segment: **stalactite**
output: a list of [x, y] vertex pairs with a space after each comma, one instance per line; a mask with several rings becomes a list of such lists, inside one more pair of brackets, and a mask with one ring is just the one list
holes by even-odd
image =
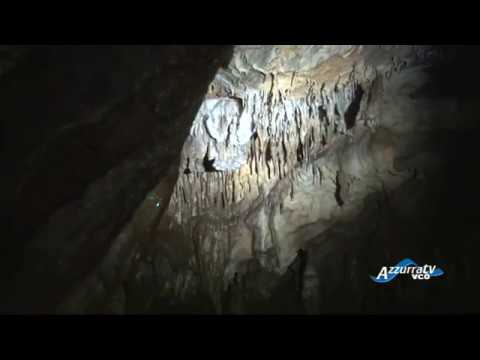
[[[200, 214], [204, 210], [215, 206], [222, 209], [232, 206], [246, 197], [256, 196], [264, 185], [292, 176], [290, 196], [294, 198], [294, 187], [295, 175], [291, 175], [293, 169], [301, 164], [306, 170], [311, 171], [313, 184], [322, 184], [322, 170], [311, 165], [311, 158], [331, 143], [334, 135], [346, 133], [345, 112], [355, 98], [359, 84], [356, 71], [352, 70], [343, 81], [329, 87], [325, 83], [319, 84], [308, 82], [303, 96], [291, 97], [279, 89], [275, 76], [271, 74], [269, 91], [249, 89], [243, 91], [240, 98], [211, 98], [203, 104], [191, 128], [190, 138], [196, 141], [196, 150], [184, 148], [182, 164], [188, 164], [188, 173], [181, 172], [170, 202], [169, 213], [193, 213]], [[197, 166], [202, 162], [194, 157], [208, 151], [213, 167], [220, 166], [216, 171], [206, 172]], [[370, 85], [363, 84], [365, 103], [370, 96]], [[189, 216], [177, 216], [185, 220]]]

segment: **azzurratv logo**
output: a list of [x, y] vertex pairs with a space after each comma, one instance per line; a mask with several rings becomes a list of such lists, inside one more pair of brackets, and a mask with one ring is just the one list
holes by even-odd
[[412, 259], [406, 258], [398, 263], [396, 266], [386, 267], [388, 266], [383, 266], [377, 276], [369, 276], [373, 281], [377, 283], [387, 283], [391, 281], [398, 275], [403, 274], [407, 274], [411, 275], [412, 279], [417, 280], [428, 280], [432, 277], [436, 277], [440, 276], [444, 274], [443, 270], [434, 265], [428, 265], [420, 266], [416, 264]]

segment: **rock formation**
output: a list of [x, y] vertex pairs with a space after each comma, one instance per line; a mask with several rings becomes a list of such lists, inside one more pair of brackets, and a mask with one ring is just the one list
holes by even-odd
[[[59, 87], [51, 89], [46, 78], [34, 82], [39, 91], [52, 91], [28, 108], [19, 106], [38, 95], [35, 89], [24, 94], [18, 79], [27, 65], [16, 65], [0, 78], [8, 104], [2, 111], [12, 117], [6, 154], [23, 159], [23, 163], [11, 163], [13, 175], [3, 181], [17, 191], [4, 196], [15, 208], [13, 232], [25, 242], [19, 247], [24, 259], [14, 282], [18, 284], [9, 304], [16, 311], [54, 311], [62, 313], [288, 313], [438, 311], [475, 308], [475, 300], [452, 296], [452, 286], [459, 295], [468, 291], [466, 285], [476, 270], [471, 267], [474, 229], [477, 178], [473, 172], [478, 91], [474, 85], [479, 76], [468, 71], [480, 57], [477, 48], [447, 46], [383, 45], [244, 45], [231, 49], [219, 47], [154, 47], [137, 51], [122, 48], [62, 51], [61, 56], [51, 49], [47, 55], [62, 64], [64, 72], [72, 71], [67, 60], [79, 65], [97, 55], [100, 63], [87, 66], [93, 79], [108, 68], [105, 79], [110, 87], [90, 96], [88, 90], [97, 86], [84, 72], [78, 79], [66, 79], [60, 69], [51, 82]], [[403, 257], [415, 257], [419, 262], [433, 263], [446, 269], [448, 275], [421, 288], [419, 283], [402, 281], [380, 288], [368, 278], [381, 266], [396, 263]], [[23, 133], [17, 123], [30, 121], [39, 131]], [[29, 297], [43, 292], [34, 306]], [[470, 196], [469, 207], [462, 205], [466, 195]], [[458, 242], [454, 251], [448, 239]]]

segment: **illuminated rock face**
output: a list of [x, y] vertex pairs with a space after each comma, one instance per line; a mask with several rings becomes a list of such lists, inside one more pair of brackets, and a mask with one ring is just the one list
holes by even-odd
[[[311, 312], [321, 311], [318, 297], [322, 281], [319, 268], [329, 265], [325, 258], [343, 250], [372, 230], [374, 219], [364, 220], [370, 227], [357, 223], [367, 215], [377, 217], [364, 209], [377, 194], [397, 193], [424, 172], [438, 171], [439, 165], [432, 153], [425, 154], [423, 164], [401, 166], [402, 161], [420, 143], [426, 144], [429, 132], [435, 132], [446, 123], [442, 119], [455, 116], [452, 100], [436, 99], [419, 101], [417, 95], [431, 80], [424, 67], [430, 64], [448, 60], [449, 53], [437, 48], [424, 46], [237, 46], [229, 67], [220, 70], [210, 87], [183, 149], [179, 176], [162, 226], [185, 233], [186, 238], [198, 236], [199, 227], [203, 229], [202, 234], [222, 250], [224, 268], [220, 270], [227, 287], [237, 273], [245, 279], [252, 278], [252, 267], [258, 266], [275, 278], [289, 276], [287, 269], [296, 257], [298, 249], [305, 249], [311, 254], [308, 264], [310, 281], [303, 294], [304, 302], [312, 305]], [[251, 293], [258, 293], [263, 287], [263, 299], [275, 298], [273, 284], [281, 280], [267, 280], [252, 286]], [[349, 268], [350, 264], [358, 264], [356, 250], [352, 250], [345, 269], [340, 269], [341, 277], [350, 272], [356, 276], [358, 269]], [[335, 246], [327, 239], [341, 237]], [[210, 252], [211, 259], [218, 259], [218, 254]], [[345, 236], [335, 233], [343, 228]]]
[[[356, 46], [323, 47], [319, 46], [281, 47], [238, 47], [230, 66], [218, 73], [193, 124], [189, 137], [183, 149], [179, 178], [170, 203], [169, 214], [180, 226], [195, 217], [211, 214], [227, 213], [246, 222], [248, 230], [235, 230], [247, 235], [247, 239], [240, 240], [241, 246], [264, 254], [275, 249], [276, 270], [283, 272], [296, 253], [296, 249], [323, 230], [353, 206], [350, 199], [360, 200], [386, 182], [396, 187], [408, 178], [408, 174], [401, 174], [394, 180], [389, 177], [395, 155], [394, 132], [400, 131], [383, 120], [385, 89], [417, 65], [408, 67], [419, 51], [427, 52], [426, 48], [403, 47], [389, 51], [381, 48]], [[265, 75], [265, 80], [252, 86], [247, 80], [250, 72], [258, 72], [260, 68]], [[405, 65], [396, 67], [388, 62], [396, 53], [404, 56], [396, 61]], [[314, 230], [297, 236], [297, 229], [314, 224]], [[319, 75], [327, 72], [335, 68], [335, 76], [325, 80]], [[379, 63], [376, 67], [365, 60], [374, 55]], [[290, 77], [290, 84], [280, 80]], [[227, 84], [225, 78], [237, 79]], [[413, 105], [402, 99], [405, 107]], [[409, 113], [405, 112], [399, 116], [409, 117]], [[253, 246], [247, 245], [254, 237]], [[231, 94], [222, 97], [214, 94]], [[232, 263], [238, 262], [233, 256]]]

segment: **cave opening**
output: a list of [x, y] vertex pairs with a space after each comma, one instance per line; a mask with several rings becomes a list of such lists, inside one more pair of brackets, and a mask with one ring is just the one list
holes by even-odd
[[361, 86], [356, 86], [354, 92], [353, 100], [347, 109], [344, 115], [347, 131], [355, 126], [355, 122], [357, 118], [357, 115], [360, 109], [360, 105], [364, 94], [364, 92]]

